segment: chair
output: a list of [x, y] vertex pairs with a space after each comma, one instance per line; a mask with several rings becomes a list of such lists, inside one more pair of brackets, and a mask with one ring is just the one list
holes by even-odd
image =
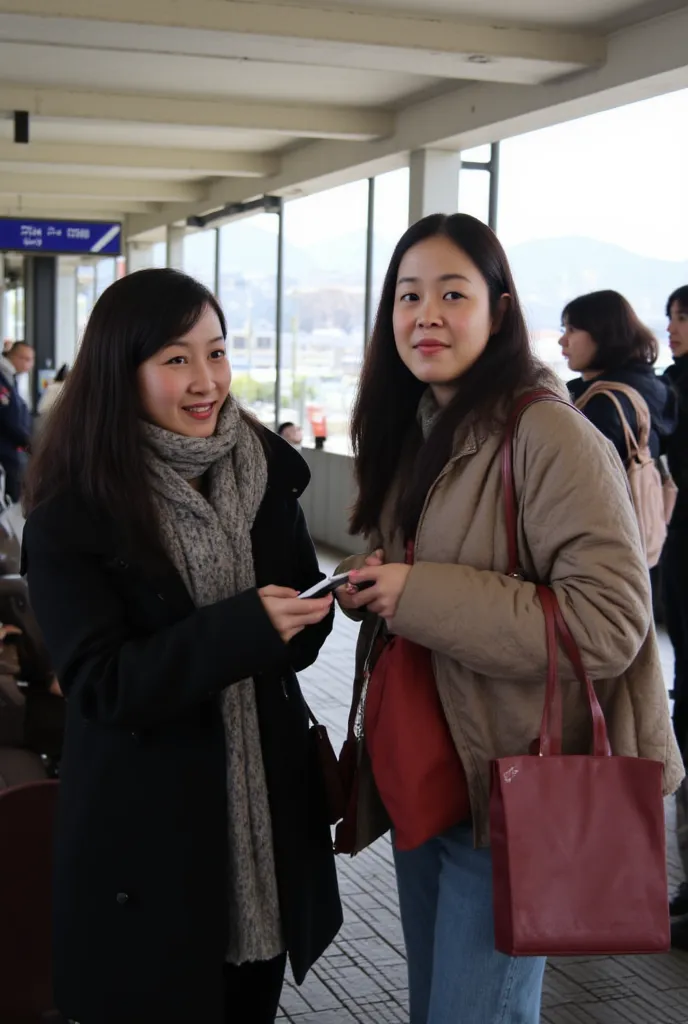
[[60, 1019], [53, 1007], [51, 917], [53, 833], [58, 783], [49, 779], [16, 786], [0, 791], [0, 909], [0, 1020], [5, 1024], [41, 1024]]

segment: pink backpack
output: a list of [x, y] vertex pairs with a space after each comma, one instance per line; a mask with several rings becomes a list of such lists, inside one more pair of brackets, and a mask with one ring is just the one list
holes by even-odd
[[[648, 404], [640, 393], [632, 387], [618, 382], [600, 381], [592, 384], [576, 402], [576, 407], [582, 411], [590, 400], [597, 395], [605, 395], [614, 403], [622, 425], [627, 447], [627, 456], [625, 464], [629, 485], [649, 568], [653, 568], [658, 563], [667, 534], [667, 524], [671, 516], [676, 499], [676, 487], [668, 473], [663, 478], [651, 454], [649, 444], [651, 420]], [[638, 438], [633, 433], [615, 392], [625, 395], [633, 405], [638, 425]]]

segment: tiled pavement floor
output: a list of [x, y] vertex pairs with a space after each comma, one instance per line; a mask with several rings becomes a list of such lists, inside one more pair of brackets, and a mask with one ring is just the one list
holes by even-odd
[[[342, 858], [337, 862], [345, 912], [345, 925], [333, 944], [299, 989], [288, 980], [283, 996], [279, 1024], [383, 1024], [408, 1021], [405, 962], [390, 845], [387, 837], [354, 859]], [[676, 953], [651, 957], [568, 958], [550, 962], [547, 968], [541, 1024], [688, 1024], [688, 954]], [[357, 626], [338, 614], [334, 631], [315, 666], [302, 675], [302, 686], [320, 719], [327, 725], [336, 749], [343, 739], [348, 709]], [[673, 829], [673, 808], [669, 800], [667, 806], [670, 885], [672, 889], [681, 876]], [[667, 642], [662, 643], [667, 678], [673, 661]], [[331, 571], [334, 563], [324, 554], [320, 555], [324, 571]], [[479, 1021], [459, 1021], [455, 1024], [487, 1024]]]

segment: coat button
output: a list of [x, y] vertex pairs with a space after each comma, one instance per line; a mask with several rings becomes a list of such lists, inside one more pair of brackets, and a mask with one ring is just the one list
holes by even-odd
[[116, 895], [116, 900], [118, 904], [122, 906], [126, 905], [129, 901], [129, 894], [121, 892]]

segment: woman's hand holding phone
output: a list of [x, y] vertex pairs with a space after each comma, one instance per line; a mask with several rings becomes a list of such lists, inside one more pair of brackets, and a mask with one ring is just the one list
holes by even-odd
[[[353, 583], [351, 579], [357, 575], [354, 571], [349, 574], [350, 582], [336, 590], [336, 597], [341, 607], [346, 611], [353, 611], [365, 606], [367, 603], [366, 599], [359, 600], [366, 591]], [[372, 567], [382, 566], [384, 563], [384, 553], [382, 549], [378, 549], [365, 558], [365, 567]]]
[[263, 606], [272, 624], [281, 637], [284, 643], [287, 643], [307, 626], [316, 624], [323, 620], [330, 610], [333, 599], [331, 595], [313, 599], [299, 599], [297, 590], [272, 585], [257, 590]]

